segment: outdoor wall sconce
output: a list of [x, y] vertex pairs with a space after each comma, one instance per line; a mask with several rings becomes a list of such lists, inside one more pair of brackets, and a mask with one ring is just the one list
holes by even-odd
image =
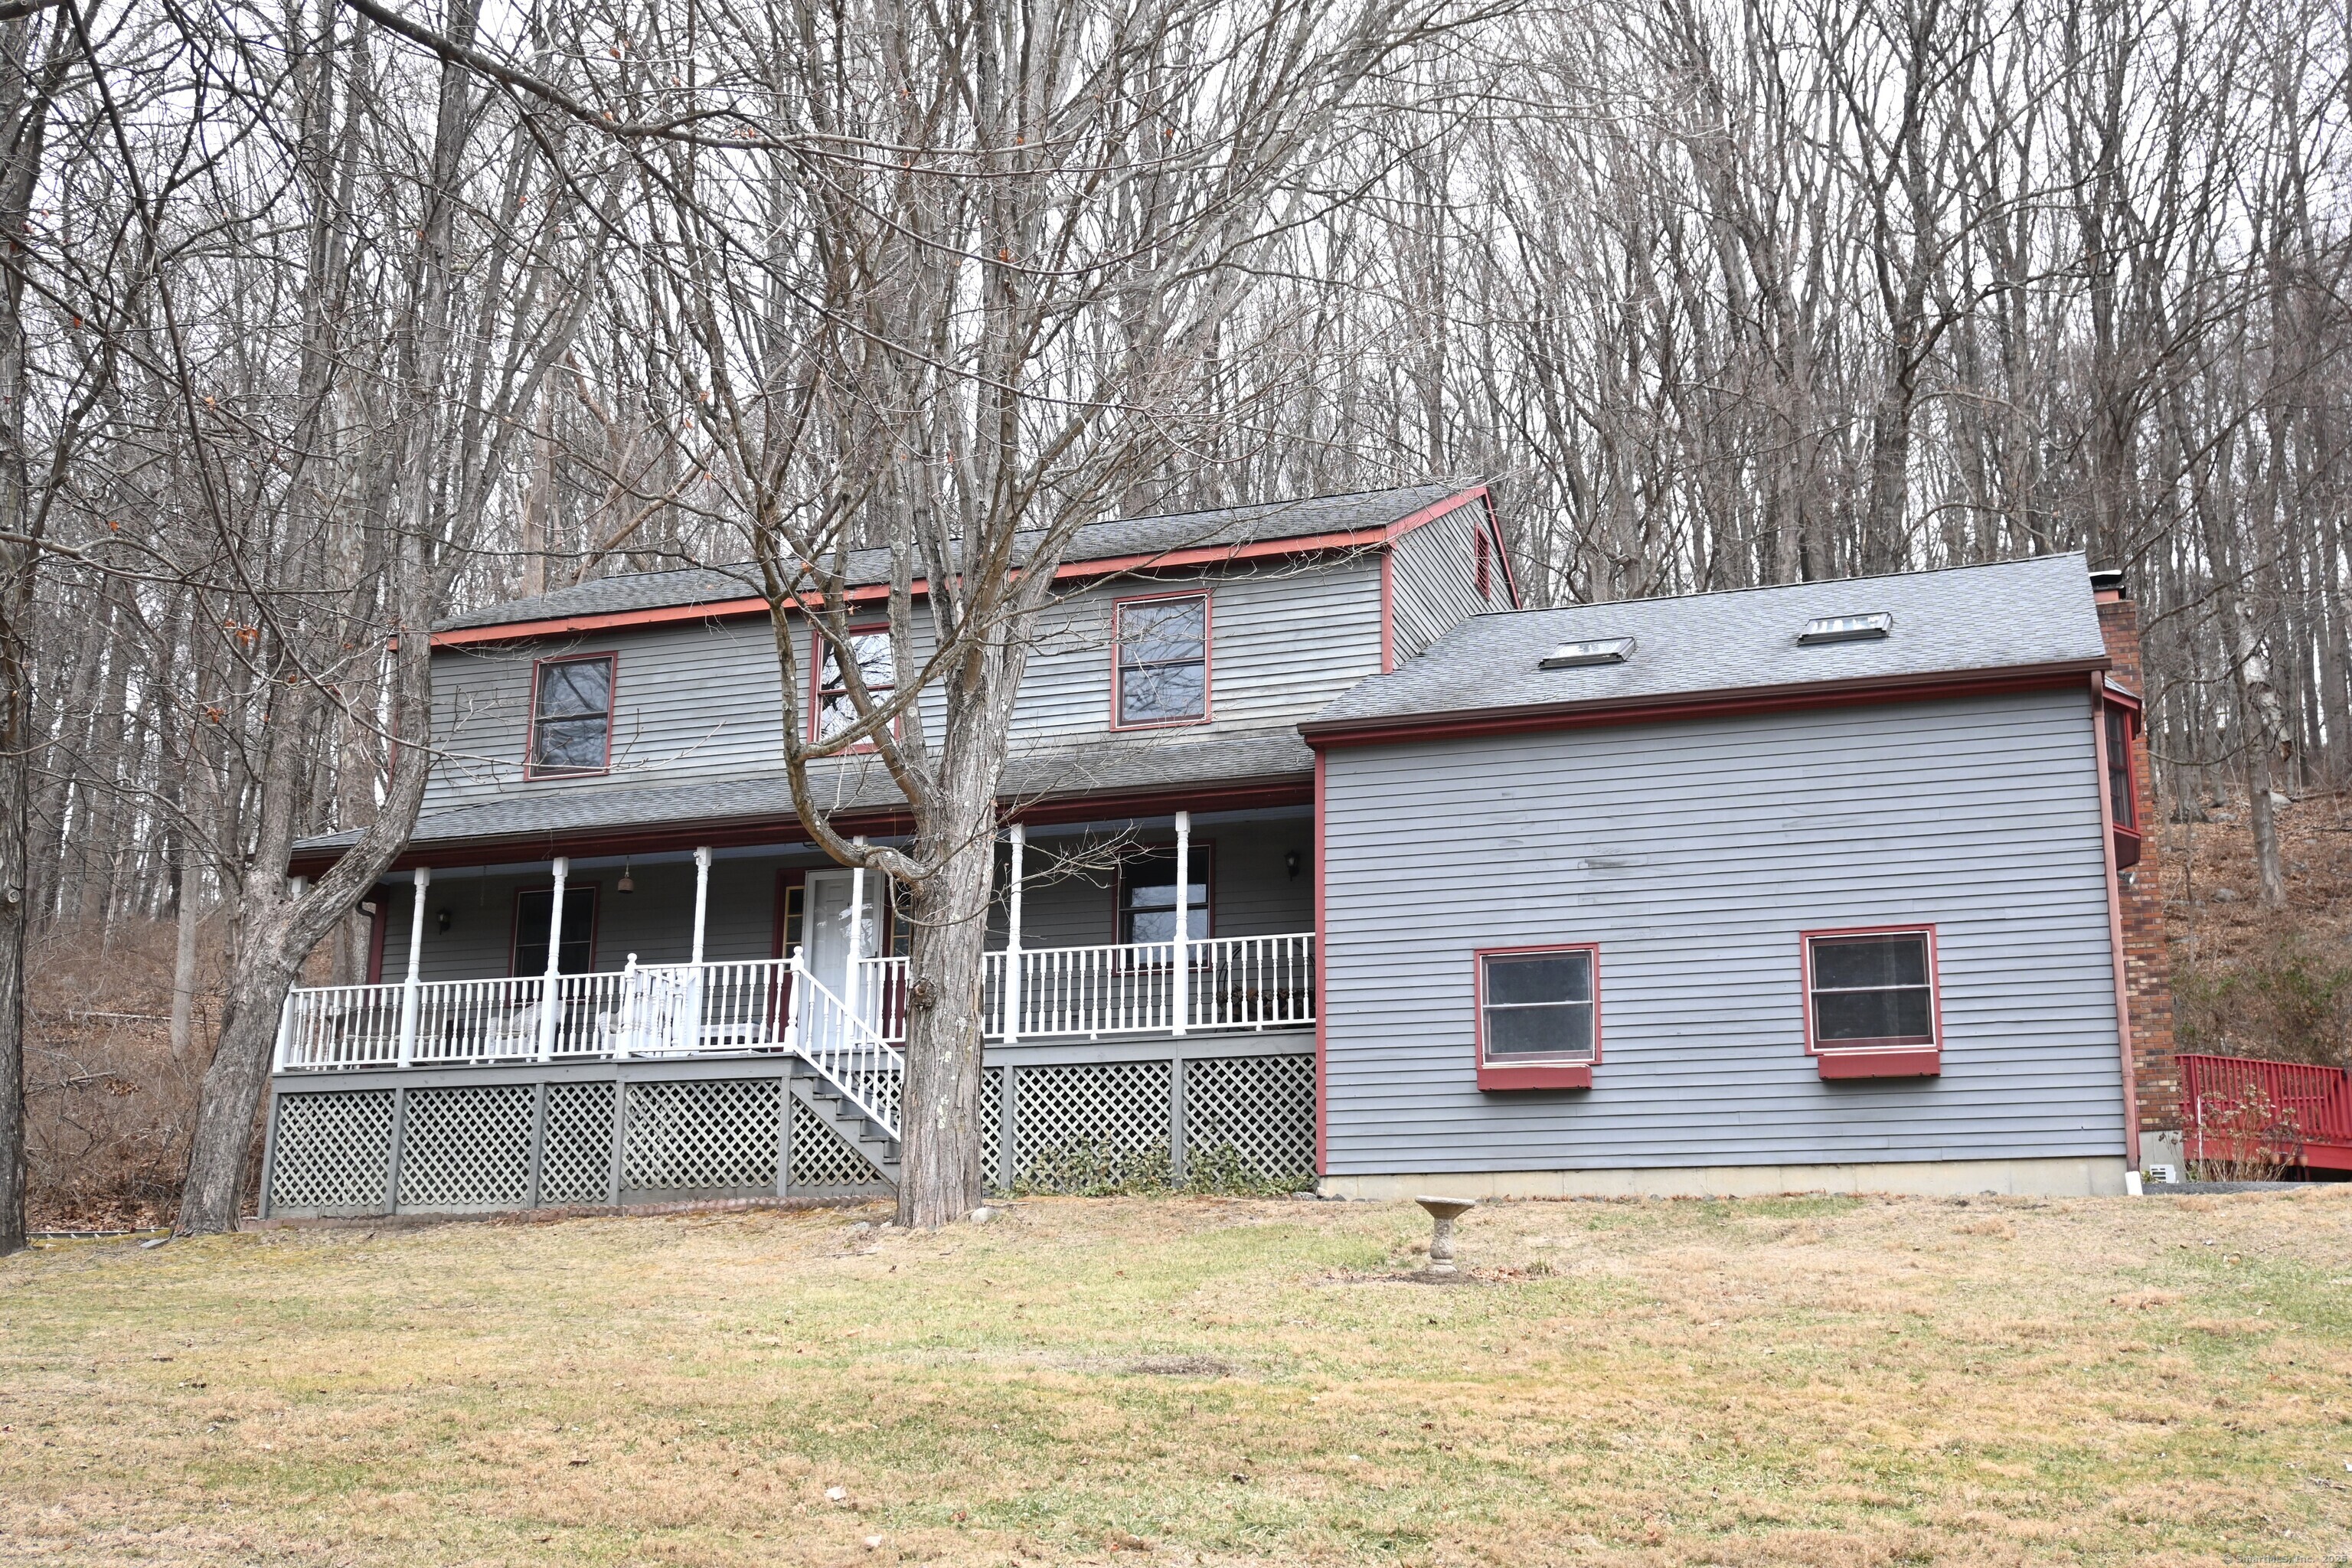
[[452, 910], [446, 907], [442, 907], [436, 911], [436, 923], [437, 931], [446, 934], [450, 931], [453, 921]]
[[1301, 868], [1301, 856], [1297, 850], [1292, 849], [1286, 852], [1284, 861], [1288, 877], [1292, 879], [1297, 879]]

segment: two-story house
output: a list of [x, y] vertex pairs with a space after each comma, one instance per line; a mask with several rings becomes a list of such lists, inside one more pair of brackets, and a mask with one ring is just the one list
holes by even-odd
[[[1066, 1190], [1133, 1176], [1307, 1183], [1338, 1193], [1906, 1190], [2117, 1191], [2136, 1151], [2132, 992], [2152, 993], [2127, 950], [2145, 795], [2133, 696], [2108, 671], [2135, 668], [2079, 558], [1558, 610], [1518, 609], [1486, 490], [1422, 488], [1095, 525], [1067, 552], [1015, 714], [983, 1005], [991, 1180]], [[375, 898], [378, 967], [366, 986], [301, 989], [289, 1002], [274, 1080], [264, 1202], [277, 1214], [495, 1209], [723, 1194], [811, 1196], [887, 1191], [894, 1174], [907, 936], [881, 884], [814, 851], [789, 802], [778, 725], [823, 735], [841, 700], [806, 626], [786, 626], [823, 674], [795, 711], [782, 703], [768, 607], [740, 574], [710, 570], [611, 578], [456, 619], [436, 631], [437, 772], [410, 849]], [[893, 787], [869, 754], [821, 764], [836, 826], [879, 841], [906, 829]], [[869, 688], [896, 677], [879, 631], [857, 654]], [[296, 875], [328, 863], [334, 838], [302, 845]]]
[[[895, 1165], [890, 1050], [901, 1041], [905, 941], [878, 879], [842, 868], [811, 847], [790, 803], [778, 726], [822, 734], [842, 702], [809, 626], [791, 626], [821, 678], [794, 712], [782, 704], [769, 610], [749, 574], [711, 570], [613, 577], [457, 618], [436, 630], [436, 771], [408, 852], [374, 902], [378, 957], [370, 986], [299, 991], [289, 1005], [272, 1110], [268, 1202], [278, 1213], [503, 1207], [719, 1193], [828, 1194], [881, 1189]], [[1287, 1181], [1313, 1174], [1314, 760], [1297, 726], [1360, 679], [1411, 658], [1467, 615], [1516, 603], [1486, 491], [1430, 487], [1092, 525], [1068, 549], [1028, 663], [1003, 788], [1008, 820], [985, 1002], [997, 1182], [1070, 1182], [1161, 1163]], [[838, 830], [881, 838], [904, 828], [895, 788], [869, 753], [818, 765]], [[894, 679], [880, 623], [857, 657], [871, 689]], [[295, 873], [323, 867], [341, 838], [303, 844]], [[888, 561], [875, 552], [866, 594], [879, 611]]]

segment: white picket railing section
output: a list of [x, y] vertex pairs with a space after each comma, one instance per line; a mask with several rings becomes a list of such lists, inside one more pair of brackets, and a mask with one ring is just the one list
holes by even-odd
[[790, 959], [743, 963], [641, 966], [555, 978], [551, 1019], [544, 1004], [550, 983], [541, 977], [297, 989], [288, 997], [278, 1046], [277, 1070], [459, 1065], [523, 1060], [612, 1059], [789, 1051], [802, 1055], [865, 1112], [896, 1135], [899, 1052], [812, 974], [797, 952]]
[[[1178, 985], [1175, 943], [1108, 944], [1021, 951], [1017, 1004], [1007, 1029], [1007, 952], [985, 954], [982, 1003], [983, 1034], [994, 1040], [1169, 1033], [1174, 1030], [1258, 1030], [1309, 1025], [1315, 1018], [1313, 939], [1311, 932], [1267, 936], [1195, 940], [1184, 944], [1184, 984]], [[864, 1014], [887, 1041], [904, 1042], [908, 959], [896, 956], [860, 961], [857, 992]]]
[[[784, 960], [625, 967], [623, 971], [557, 976], [550, 1008], [544, 976], [296, 989], [288, 998], [276, 1060], [278, 1071], [568, 1059], [607, 1059], [797, 1050], [875, 1119], [895, 1128], [898, 1054], [906, 1031], [907, 959], [894, 956], [858, 962], [851, 1001], [816, 981], [798, 954]], [[982, 1011], [985, 1037], [997, 1041], [1302, 1026], [1315, 1020], [1313, 937], [1301, 933], [1187, 942], [1180, 968], [1174, 942], [1021, 950], [1015, 987], [1004, 951], [984, 955]]]

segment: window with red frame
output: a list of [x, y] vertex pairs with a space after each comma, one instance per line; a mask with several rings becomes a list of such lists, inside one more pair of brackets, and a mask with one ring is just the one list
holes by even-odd
[[1208, 600], [1205, 595], [1127, 602], [1116, 606], [1114, 636], [1118, 649], [1116, 710], [1120, 727], [1194, 722], [1206, 718], [1208, 697]]
[[609, 762], [614, 658], [611, 654], [540, 662], [537, 668], [533, 700], [529, 770], [533, 776], [559, 776], [605, 771]]
[[[820, 669], [814, 721], [815, 738], [822, 742], [854, 726], [858, 717], [835, 649], [820, 636], [818, 665]], [[887, 701], [895, 689], [895, 665], [889, 631], [885, 627], [853, 630], [849, 637], [850, 652], [868, 696], [877, 705]]]
[[1933, 1050], [1938, 1047], [1932, 933], [1924, 929], [1807, 936], [1806, 950], [1810, 1045], [1818, 1054], [1848, 1051]]
[[1592, 1063], [1599, 1032], [1595, 951], [1589, 946], [1525, 952], [1484, 953], [1479, 956], [1479, 1041], [1482, 1068]]
[[2106, 767], [2111, 815], [2115, 827], [2129, 831], [2137, 831], [2136, 792], [2134, 788], [2132, 746], [2132, 724], [2129, 710], [2111, 703], [2103, 710], [2106, 731]]
[[1482, 600], [1490, 600], [1492, 595], [1490, 556], [1490, 541], [1482, 528], [1474, 534], [1475, 572], [1476, 590]]

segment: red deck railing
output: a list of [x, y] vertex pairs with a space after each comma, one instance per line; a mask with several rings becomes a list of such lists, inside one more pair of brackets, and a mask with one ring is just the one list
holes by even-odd
[[2256, 1059], [2184, 1054], [2177, 1058], [2181, 1076], [2184, 1152], [2188, 1159], [2248, 1169], [2268, 1164], [2321, 1169], [2352, 1169], [2352, 1072], [2333, 1068]]

